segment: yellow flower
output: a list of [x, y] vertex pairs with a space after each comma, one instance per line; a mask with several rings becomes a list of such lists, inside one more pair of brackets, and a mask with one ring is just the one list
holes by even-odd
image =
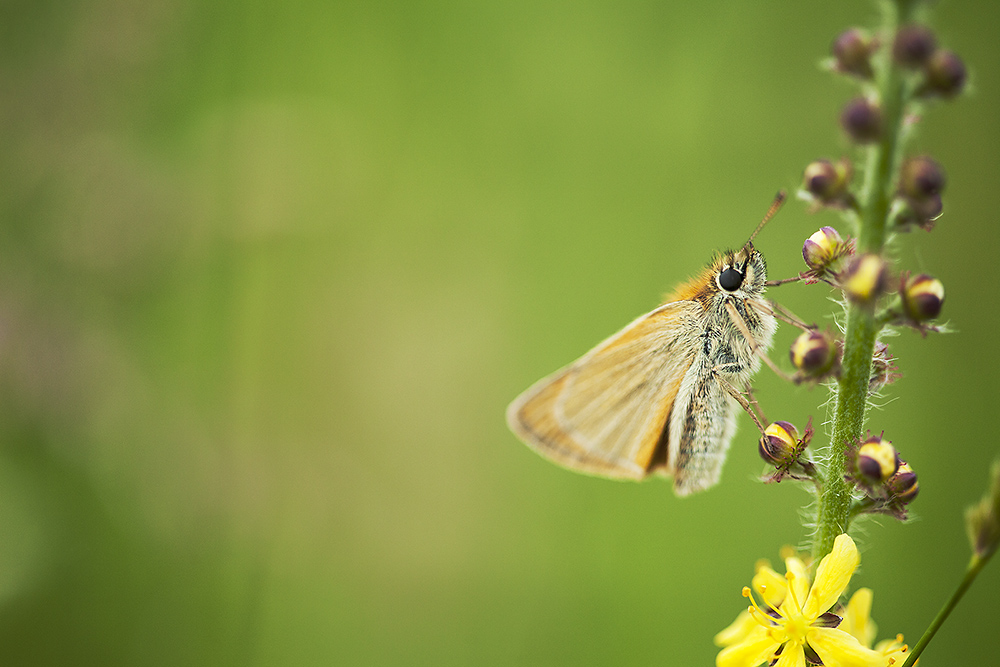
[[810, 589], [808, 575], [802, 562], [792, 558], [786, 560], [787, 593], [777, 609], [764, 610], [756, 602], [749, 587], [744, 588], [744, 595], [750, 598], [752, 606], [747, 611], [757, 625], [737, 642], [727, 645], [717, 656], [716, 667], [754, 667], [777, 658], [776, 667], [805, 667], [807, 656], [820, 658], [824, 664], [842, 667], [885, 667], [886, 657], [862, 645], [856, 637], [838, 627], [842, 618], [826, 611], [837, 603], [859, 562], [859, 555], [853, 540], [845, 534], [837, 537], [832, 552], [820, 562], [814, 583]]
[[[885, 662], [885, 667], [899, 667], [905, 662], [909, 648], [903, 641], [903, 635], [899, 633], [894, 640], [884, 640], [878, 643], [875, 647], [875, 651], [882, 655]], [[919, 664], [919, 659], [914, 664]]]

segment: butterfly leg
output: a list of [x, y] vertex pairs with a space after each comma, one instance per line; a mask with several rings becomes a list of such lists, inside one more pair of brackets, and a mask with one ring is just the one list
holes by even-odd
[[760, 432], [764, 434], [766, 420], [762, 414], [758, 414], [754, 407], [757, 403], [750, 393], [752, 402], [730, 383], [722, 377], [713, 368], [713, 373], [716, 379], [725, 390], [736, 400], [752, 419]]
[[814, 324], [807, 324], [788, 309], [773, 300], [768, 300], [765, 302], [749, 301], [751, 306], [759, 311], [773, 316], [781, 320], [806, 332], [815, 331], [818, 327]]
[[755, 396], [751, 385], [748, 380], [745, 386], [744, 392], [749, 402], [754, 409], [757, 415], [760, 419], [760, 422], [764, 424], [769, 424], [770, 422], [763, 413], [759, 403]]
[[725, 306], [734, 324], [741, 332], [749, 344], [753, 352], [758, 356], [780, 377], [788, 381], [794, 381], [794, 378], [777, 367], [760, 347], [750, 332], [745, 321], [731, 301], [726, 301]]

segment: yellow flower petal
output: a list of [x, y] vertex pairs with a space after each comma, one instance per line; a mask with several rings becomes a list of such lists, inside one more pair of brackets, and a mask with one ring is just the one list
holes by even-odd
[[885, 659], [880, 653], [864, 647], [853, 636], [839, 629], [814, 627], [810, 629], [807, 638], [809, 645], [813, 648], [823, 661], [825, 665], [841, 667], [884, 667]]
[[768, 566], [760, 566], [752, 579], [752, 587], [755, 592], [759, 592], [765, 603], [772, 608], [777, 608], [783, 601], [787, 592], [787, 580]]
[[836, 538], [832, 552], [824, 557], [818, 567], [815, 582], [803, 607], [803, 614], [812, 620], [832, 607], [843, 592], [859, 562], [860, 558], [853, 540], [847, 534], [842, 534]]
[[776, 667], [806, 667], [806, 662], [803, 647], [798, 644], [793, 646], [789, 643], [785, 647], [776, 664]]
[[742, 642], [726, 647], [717, 655], [716, 662], [717, 667], [757, 667], [760, 663], [769, 661], [779, 645], [774, 639], [769, 636], [763, 626], [758, 625]]
[[877, 633], [877, 625], [870, 618], [873, 596], [871, 589], [862, 588], [855, 592], [848, 603], [843, 617], [843, 621], [838, 627], [852, 635], [866, 648], [870, 648]]
[[718, 646], [722, 647], [731, 645], [739, 642], [748, 636], [751, 631], [760, 626], [745, 609], [737, 617], [728, 627], [716, 634], [713, 641]]

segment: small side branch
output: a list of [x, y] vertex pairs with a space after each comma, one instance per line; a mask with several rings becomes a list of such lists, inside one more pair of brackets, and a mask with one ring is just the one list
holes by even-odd
[[770, 287], [797, 282], [799, 282], [805, 279], [802, 275], [799, 275], [791, 278], [772, 280], [766, 281], [765, 285]]

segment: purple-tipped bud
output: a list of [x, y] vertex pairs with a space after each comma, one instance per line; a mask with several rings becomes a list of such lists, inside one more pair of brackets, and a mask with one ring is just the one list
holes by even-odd
[[930, 58], [936, 47], [936, 39], [932, 31], [928, 27], [913, 24], [900, 28], [895, 37], [892, 48], [893, 59], [899, 65], [914, 69], [921, 67]]
[[870, 62], [870, 57], [876, 46], [870, 36], [866, 31], [856, 28], [851, 28], [839, 34], [832, 44], [831, 50], [835, 60], [835, 69], [840, 72], [868, 79], [872, 78], [873, 74]]
[[871, 143], [876, 141], [880, 138], [882, 130], [882, 114], [878, 105], [864, 98], [856, 98], [848, 103], [844, 108], [841, 115], [841, 124], [845, 131], [852, 140], [858, 143]]
[[820, 199], [828, 199], [834, 197], [838, 194], [838, 177], [836, 169], [829, 160], [818, 160], [808, 165], [803, 174], [804, 189], [814, 196]]
[[803, 245], [802, 253], [805, 263], [812, 269], [821, 270], [827, 268], [833, 260], [837, 258], [845, 242], [834, 228], [825, 226], [810, 236]]
[[930, 94], [936, 94], [946, 98], [951, 98], [958, 94], [964, 87], [967, 75], [965, 66], [961, 58], [951, 51], [941, 49], [934, 52], [927, 61], [925, 69], [927, 77], [923, 92]]
[[850, 161], [842, 160], [835, 163], [825, 159], [820, 159], [809, 164], [803, 172], [803, 190], [809, 194], [814, 200], [824, 204], [839, 204], [844, 199], [852, 177], [852, 170]]
[[923, 200], [940, 194], [944, 187], [946, 181], [944, 172], [939, 163], [930, 158], [921, 156], [906, 160], [901, 168], [900, 189], [904, 195], [916, 200]]
[[878, 485], [886, 482], [895, 475], [900, 465], [898, 454], [890, 441], [884, 439], [880, 436], [874, 436], [862, 443], [857, 451], [856, 464], [859, 475], [867, 482], [872, 485]]
[[795, 340], [790, 349], [790, 357], [793, 364], [804, 376], [811, 378], [819, 378], [829, 373], [837, 360], [837, 353], [836, 342], [830, 334], [819, 331], [811, 331], [803, 333]]
[[794, 463], [799, 443], [799, 434], [795, 426], [788, 422], [776, 421], [767, 426], [759, 442], [759, 454], [768, 463], [777, 467], [786, 466]]
[[913, 320], [919, 322], [935, 318], [940, 314], [944, 298], [944, 289], [941, 281], [927, 274], [920, 274], [907, 279], [901, 291], [902, 302], [907, 315]]
[[919, 491], [919, 487], [916, 473], [912, 469], [905, 461], [900, 461], [897, 471], [886, 483], [886, 489], [890, 495], [890, 499], [902, 505], [910, 503], [917, 495]]
[[842, 286], [847, 296], [856, 303], [871, 303], [881, 295], [885, 289], [886, 279], [886, 263], [879, 255], [870, 253], [856, 257], [850, 266], [843, 281]]

